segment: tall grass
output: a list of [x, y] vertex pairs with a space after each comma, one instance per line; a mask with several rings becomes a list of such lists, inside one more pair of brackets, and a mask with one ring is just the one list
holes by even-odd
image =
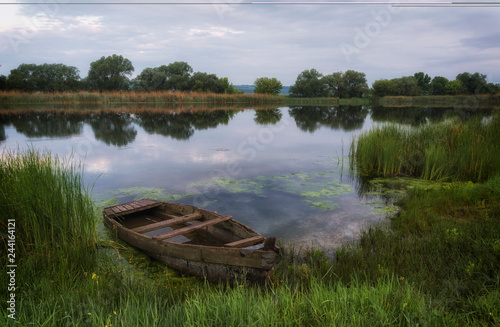
[[480, 118], [471, 119], [465, 123], [456, 121], [422, 125], [418, 127], [406, 127], [395, 125], [387, 125], [380, 127], [376, 127], [367, 132], [361, 134], [351, 143], [350, 152], [350, 161], [351, 169], [355, 169], [362, 174], [391, 176], [396, 175], [408, 175], [435, 180], [460, 180], [485, 181], [490, 177], [500, 173], [500, 143], [496, 140], [500, 139], [500, 114], [496, 114], [489, 120], [485, 121]]
[[388, 107], [409, 107], [418, 106], [452, 108], [500, 108], [500, 94], [480, 94], [476, 95], [453, 95], [419, 96], [388, 96], [380, 98], [372, 98], [371, 102], [377, 105]]
[[6, 259], [7, 237], [7, 223], [9, 219], [15, 222], [15, 248], [16, 262], [22, 274], [27, 276], [54, 275], [69, 276], [95, 264], [95, 219], [92, 201], [83, 187], [82, 174], [78, 171], [82, 168], [30, 148], [24, 153], [4, 151], [0, 159], [0, 226], [2, 238], [2, 261]]
[[49, 104], [64, 104], [68, 105], [83, 104], [98, 104], [153, 103], [171, 106], [198, 103], [225, 105], [229, 105], [244, 104], [248, 105], [269, 104], [275, 104], [284, 103], [284, 98], [280, 96], [261, 94], [227, 94], [196, 92], [164, 91], [148, 92], [139, 92], [129, 91], [121, 92], [117, 91], [100, 93], [96, 92], [85, 92], [41, 93], [30, 93], [14, 91], [0, 91], [0, 105], [6, 106], [28, 104], [34, 105]]

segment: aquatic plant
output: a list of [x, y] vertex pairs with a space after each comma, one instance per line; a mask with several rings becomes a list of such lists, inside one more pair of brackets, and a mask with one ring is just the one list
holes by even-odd
[[361, 134], [351, 142], [350, 153], [350, 168], [362, 174], [387, 176], [408, 175], [433, 180], [442, 180], [457, 181], [461, 180], [484, 181], [490, 177], [500, 173], [500, 145], [497, 141], [500, 137], [500, 114], [496, 114], [490, 119], [473, 118], [466, 122], [448, 121], [436, 124], [425, 124], [418, 127], [406, 127], [392, 124], [374, 128]]
[[93, 253], [96, 245], [94, 207], [87, 190], [83, 185], [81, 166], [73, 164], [46, 153], [41, 153], [33, 149], [23, 152], [17, 151], [9, 152], [5, 150], [0, 158], [0, 227], [3, 242], [2, 257], [6, 259], [7, 239], [2, 236], [7, 234], [7, 222], [13, 222], [15, 226], [15, 250], [16, 262], [23, 274], [58, 274], [65, 275], [95, 264]]

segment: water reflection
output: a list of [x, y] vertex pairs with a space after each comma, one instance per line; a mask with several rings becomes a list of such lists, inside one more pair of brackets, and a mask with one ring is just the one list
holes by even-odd
[[345, 141], [352, 139], [350, 131], [369, 129], [376, 122], [392, 121], [397, 123], [414, 124], [452, 115], [468, 116], [468, 111], [459, 112], [447, 109], [371, 108], [356, 106], [320, 107], [306, 107], [221, 110], [177, 109], [121, 109], [29, 111], [0, 111], [0, 140], [4, 149], [22, 147], [34, 138], [46, 138], [36, 140], [36, 146], [57, 155], [75, 154], [83, 162], [88, 179], [94, 182], [91, 175], [99, 175], [92, 191], [106, 201], [113, 199], [123, 202], [143, 197], [176, 201], [203, 206], [207, 209], [231, 215], [267, 236], [276, 236], [285, 242], [306, 246], [314, 241], [315, 245], [334, 248], [341, 242], [355, 238], [360, 227], [380, 219], [370, 203], [377, 202], [375, 209], [391, 204], [388, 195], [374, 192], [369, 180], [348, 175], [346, 170], [349, 164], [343, 156]]
[[137, 113], [135, 122], [145, 130], [149, 134], [156, 134], [169, 137], [178, 140], [186, 140], [194, 135], [195, 130], [203, 130], [211, 128], [216, 128], [219, 124], [227, 125], [231, 119], [235, 116], [238, 111], [230, 110], [213, 110], [215, 111], [197, 112], [174, 112], [168, 113], [147, 112]]
[[66, 137], [79, 134], [82, 132], [84, 116], [80, 115], [64, 115], [48, 113], [27, 113], [22, 115], [13, 115], [6, 120], [6, 124], [12, 124], [16, 129], [18, 131], [29, 137]]
[[329, 127], [332, 129], [341, 129], [345, 131], [350, 131], [358, 129], [362, 127], [369, 110], [362, 106], [341, 106], [335, 107], [301, 106], [299, 107], [290, 107], [289, 112], [290, 116], [294, 118], [297, 125], [302, 131], [312, 133], [323, 126]]
[[460, 119], [464, 121], [473, 116], [480, 115], [492, 115], [492, 109], [462, 108], [446, 108], [424, 107], [404, 107], [400, 108], [388, 107], [379, 107], [381, 106], [371, 108], [371, 118], [377, 122], [390, 122], [415, 126], [426, 123], [429, 121], [435, 122], [450, 118]]
[[256, 110], [255, 112], [255, 116], [254, 120], [257, 124], [262, 125], [274, 125], [278, 123], [282, 118], [282, 113], [280, 109], [276, 108], [274, 109]]
[[103, 142], [107, 145], [121, 146], [125, 146], [134, 141], [137, 134], [137, 132], [133, 125], [134, 120], [130, 113], [102, 113], [100, 114], [92, 115], [84, 120], [90, 124], [94, 132], [95, 138]]
[[[107, 111], [95, 110], [82, 113], [72, 111], [38, 112], [18, 113], [10, 114], [6, 111], [1, 114], [3, 126], [8, 125], [13, 125], [18, 133], [21, 133], [30, 138], [49, 137], [63, 137], [81, 134], [85, 124], [90, 125], [96, 139], [110, 146], [124, 147], [133, 142], [138, 134], [137, 127], [141, 127], [148, 135], [156, 134], [178, 140], [188, 140], [198, 131], [216, 128], [220, 125], [227, 125], [241, 110], [181, 111], [158, 110], [146, 111]], [[368, 109], [360, 106], [341, 106], [337, 107], [293, 107], [289, 109], [289, 114], [295, 121], [297, 126], [303, 131], [312, 133], [323, 126], [349, 131], [361, 128], [368, 113]], [[280, 122], [283, 116], [282, 109], [278, 108], [254, 110], [254, 122], [259, 125], [274, 125]], [[3, 135], [1, 140], [6, 140], [5, 131]]]

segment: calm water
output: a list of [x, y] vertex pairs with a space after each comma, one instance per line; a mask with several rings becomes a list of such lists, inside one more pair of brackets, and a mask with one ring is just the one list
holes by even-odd
[[230, 215], [267, 236], [276, 236], [286, 243], [294, 243], [298, 247], [314, 246], [333, 249], [342, 242], [356, 238], [360, 228], [384, 218], [384, 214], [378, 213], [385, 203], [373, 196], [365, 196], [359, 191], [357, 178], [349, 173], [347, 154], [353, 136], [374, 125], [390, 121], [406, 124], [417, 124], [451, 115], [465, 116], [470, 114], [465, 110], [417, 108], [391, 109], [340, 106], [342, 107], [284, 107], [267, 110], [170, 110], [166, 109], [88, 110], [5, 110], [0, 112], [0, 144], [2, 151], [32, 147], [83, 162], [85, 169], [85, 181], [94, 184], [93, 197], [98, 205], [111, 204], [111, 200], [124, 202], [143, 197], [187, 203]]

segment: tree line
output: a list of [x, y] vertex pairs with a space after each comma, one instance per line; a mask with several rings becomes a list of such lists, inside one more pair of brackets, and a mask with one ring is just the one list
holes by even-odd
[[75, 67], [62, 64], [23, 64], [12, 70], [8, 76], [0, 75], [0, 90], [17, 90], [27, 92], [69, 92], [82, 90], [95, 91], [121, 91], [125, 90], [148, 91], [195, 91], [219, 93], [240, 93], [226, 77], [220, 78], [215, 75], [202, 72], [194, 72], [187, 62], [177, 62], [153, 68], [145, 68], [136, 78], [130, 79], [134, 68], [130, 60], [120, 55], [113, 54], [107, 57], [103, 57], [91, 63], [87, 77], [82, 79], [79, 75], [79, 70]]
[[[120, 55], [114, 55], [103, 57], [91, 63], [87, 77], [82, 79], [76, 67], [59, 64], [23, 64], [12, 70], [8, 76], [0, 75], [0, 90], [17, 90], [27, 92], [70, 92], [83, 90], [108, 91], [134, 90], [139, 91], [192, 91], [222, 93], [241, 93], [226, 77], [220, 78], [216, 75], [203, 72], [195, 72], [187, 62], [175, 62], [157, 67], [144, 69], [136, 78], [130, 79], [134, 68], [131, 61]], [[441, 76], [431, 77], [421, 71], [412, 75], [398, 78], [376, 80], [369, 89], [365, 73], [350, 70], [324, 75], [313, 68], [299, 73], [294, 85], [290, 86], [290, 97], [325, 97], [348, 98], [372, 96], [380, 97], [391, 96], [491, 94], [500, 92], [500, 84], [487, 83], [485, 74], [465, 72], [457, 75], [454, 81]], [[255, 93], [279, 94], [283, 86], [281, 82], [275, 78], [262, 77], [255, 80]]]
[[455, 79], [451, 81], [444, 77], [440, 76], [436, 76], [432, 78], [429, 75], [419, 71], [412, 76], [407, 76], [399, 78], [378, 80], [373, 83], [372, 88], [372, 94], [379, 97], [388, 96], [406, 96], [429, 95], [461, 95], [484, 94], [495, 94], [500, 92], [500, 84], [487, 83], [487, 75], [481, 74], [477, 72], [473, 74], [466, 72], [458, 74]]

